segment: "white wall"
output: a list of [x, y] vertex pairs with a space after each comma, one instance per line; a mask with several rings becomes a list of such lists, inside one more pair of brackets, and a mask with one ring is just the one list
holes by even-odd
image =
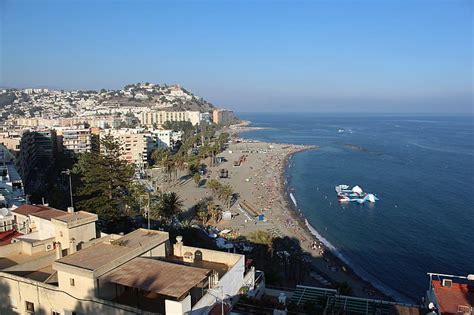
[[168, 315], [179, 315], [188, 314], [191, 310], [191, 295], [188, 295], [186, 298], [181, 301], [165, 300], [165, 314]]
[[239, 294], [239, 290], [243, 284], [243, 281], [245, 269], [245, 257], [240, 255], [240, 258], [231, 269], [229, 269], [225, 275], [220, 279], [218, 284], [218, 288], [214, 288], [211, 292], [206, 293], [200, 301], [193, 306], [191, 314], [207, 314], [207, 312], [211, 306], [218, 302], [220, 298], [215, 298], [221, 296], [222, 290], [226, 298], [233, 297]]
[[[66, 311], [75, 311], [79, 314], [121, 315], [136, 314], [140, 311], [132, 307], [117, 304], [112, 302], [94, 298], [80, 301], [64, 292], [57, 287], [32, 280], [0, 272], [0, 283], [1, 293], [0, 314], [28, 314], [25, 309], [27, 301], [34, 303], [35, 309], [35, 314], [51, 314], [52, 310], [65, 314]], [[13, 301], [16, 308], [12, 309], [10, 301]]]

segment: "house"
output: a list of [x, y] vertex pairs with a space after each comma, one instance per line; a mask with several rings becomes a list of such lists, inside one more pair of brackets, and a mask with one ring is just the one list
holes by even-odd
[[474, 314], [474, 275], [460, 276], [432, 273], [428, 273], [430, 280], [430, 286], [426, 294], [426, 306], [430, 314], [434, 315], [467, 314]]
[[[254, 288], [254, 269], [246, 268], [244, 255], [186, 246], [180, 236], [176, 237], [176, 243], [172, 246], [167, 232], [139, 229], [125, 235], [107, 235], [87, 240], [95, 215], [87, 212], [70, 213], [42, 206], [32, 206], [16, 212], [17, 218], [28, 216], [30, 233], [12, 239], [13, 243], [0, 247], [0, 287], [4, 296], [0, 305], [0, 314], [24, 313], [77, 314], [208, 314], [214, 306], [222, 301], [227, 305], [234, 304], [242, 287]], [[50, 240], [54, 248], [46, 247]], [[78, 228], [82, 231], [80, 236]]]

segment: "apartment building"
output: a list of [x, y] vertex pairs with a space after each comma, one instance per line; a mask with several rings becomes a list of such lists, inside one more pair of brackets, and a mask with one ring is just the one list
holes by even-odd
[[[106, 129], [100, 131], [100, 139], [108, 135], [113, 136], [120, 144], [121, 158], [129, 163], [132, 163], [138, 165], [142, 165], [146, 164], [153, 148], [153, 140], [149, 133], [145, 132], [141, 129], [131, 129], [128, 128], [124, 129]], [[101, 150], [103, 153], [103, 149], [101, 146]]]
[[13, 229], [13, 222], [14, 218], [11, 210], [25, 203], [25, 196], [23, 188], [23, 182], [14, 165], [14, 157], [7, 148], [0, 144], [0, 232], [4, 232]]
[[18, 170], [22, 178], [26, 188], [32, 185], [40, 185], [45, 171], [54, 161], [57, 152], [56, 133], [54, 130], [46, 129], [40, 129], [36, 130], [25, 130], [22, 135], [20, 143], [20, 150], [17, 161]]
[[149, 132], [152, 138], [154, 143], [153, 145], [153, 149], [160, 148], [168, 148], [173, 147], [175, 143], [182, 140], [182, 136], [183, 132], [181, 131], [176, 132], [172, 130], [168, 130], [151, 129]]
[[200, 124], [201, 120], [201, 113], [198, 111], [145, 111], [140, 113], [139, 118], [140, 124], [144, 126], [151, 127], [161, 127], [164, 123], [168, 121], [173, 122], [190, 122], [194, 125]]
[[182, 135], [181, 131], [177, 132], [170, 130], [164, 130], [152, 129], [148, 130], [140, 128], [125, 128], [121, 129], [110, 129], [100, 130], [100, 137], [102, 138], [109, 135], [113, 136], [120, 144], [121, 148], [121, 157], [128, 162], [138, 165], [144, 165], [148, 162], [154, 149], [161, 148], [168, 148], [173, 146], [176, 142], [181, 140]]
[[79, 153], [84, 153], [92, 151], [93, 141], [91, 131], [90, 129], [83, 126], [77, 126], [73, 127], [57, 127], [55, 128], [57, 136], [58, 152], [65, 152], [70, 154]]
[[224, 109], [216, 109], [214, 110], [213, 111], [213, 119], [212, 117], [213, 122], [217, 124], [222, 125], [230, 124], [235, 118], [233, 111]]
[[[29, 313], [64, 314], [208, 314], [222, 302], [228, 305], [235, 303], [242, 287], [253, 289], [255, 275], [253, 267], [246, 269], [243, 255], [185, 246], [181, 237], [177, 237], [175, 245], [171, 245], [167, 232], [139, 229], [125, 235], [104, 235], [98, 238], [91, 235], [96, 216], [87, 212], [69, 213], [55, 209], [27, 209], [23, 207], [22, 212], [30, 218], [33, 231], [21, 236], [12, 236], [12, 243], [0, 247], [0, 287], [4, 297], [0, 306], [0, 314], [25, 314]], [[37, 242], [26, 236], [44, 234], [43, 239]]]
[[12, 152], [14, 153], [18, 153], [20, 149], [21, 135], [20, 133], [12, 131], [6, 131], [0, 133], [0, 144], [4, 146]]

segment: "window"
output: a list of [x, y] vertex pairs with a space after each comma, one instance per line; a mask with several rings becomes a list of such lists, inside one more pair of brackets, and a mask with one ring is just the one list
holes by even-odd
[[34, 307], [34, 303], [28, 301], [24, 302], [26, 303], [26, 311], [30, 313], [33, 313], [35, 311]]
[[56, 311], [53, 310], [51, 314], [54, 315], [61, 315], [60, 312]]
[[75, 286], [75, 282], [74, 278], [70, 278], [70, 284], [71, 286]]

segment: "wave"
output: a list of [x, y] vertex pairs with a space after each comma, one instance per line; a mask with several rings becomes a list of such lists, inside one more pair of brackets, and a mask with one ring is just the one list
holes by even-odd
[[379, 280], [371, 275], [363, 269], [356, 269], [353, 263], [346, 257], [334, 246], [326, 239], [310, 224], [305, 217], [305, 224], [308, 229], [311, 233], [314, 236], [328, 248], [331, 252], [343, 262], [352, 268], [352, 269], [359, 277], [373, 285], [377, 289], [386, 295], [389, 296], [398, 302], [409, 303], [413, 303], [413, 301], [409, 299], [397, 291], [384, 284]]

